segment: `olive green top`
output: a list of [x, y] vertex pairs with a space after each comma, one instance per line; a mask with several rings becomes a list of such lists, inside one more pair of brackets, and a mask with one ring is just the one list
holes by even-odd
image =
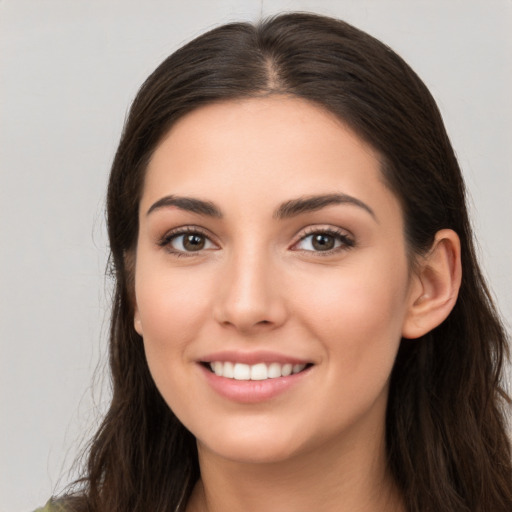
[[50, 499], [46, 504], [44, 507], [36, 509], [34, 512], [66, 512], [62, 504], [54, 500]]

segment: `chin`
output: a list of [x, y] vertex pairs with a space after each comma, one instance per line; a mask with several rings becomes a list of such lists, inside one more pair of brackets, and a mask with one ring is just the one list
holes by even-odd
[[240, 464], [275, 464], [284, 462], [293, 458], [297, 451], [287, 448], [275, 446], [262, 448], [261, 443], [256, 446], [240, 445], [218, 446], [214, 449], [209, 447], [202, 447], [198, 442], [200, 454], [202, 448], [209, 452], [213, 452], [216, 456], [226, 460]]
[[303, 443], [297, 439], [291, 439], [284, 436], [280, 436], [275, 433], [269, 434], [259, 430], [256, 433], [254, 430], [246, 435], [236, 435], [225, 433], [216, 438], [210, 438], [203, 440], [198, 439], [198, 447], [199, 453], [204, 452], [208, 452], [222, 458], [233, 462], [251, 464], [267, 464], [283, 462], [292, 458], [303, 450]]

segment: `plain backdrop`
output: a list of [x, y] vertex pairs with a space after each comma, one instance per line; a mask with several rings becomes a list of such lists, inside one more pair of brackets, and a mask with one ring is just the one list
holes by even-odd
[[472, 214], [482, 262], [505, 318], [512, 324], [512, 148], [512, 35], [512, 0], [347, 0], [303, 1], [267, 0], [0, 0], [0, 505], [0, 512], [31, 511], [70, 480], [69, 468], [108, 401], [108, 380], [104, 374], [110, 281], [104, 276], [108, 252], [105, 234], [103, 208], [107, 175], [129, 104], [145, 77], [174, 49], [209, 28], [233, 20], [253, 20], [283, 10], [306, 10], [337, 16], [377, 36], [403, 56], [426, 82], [439, 104], [469, 187]]

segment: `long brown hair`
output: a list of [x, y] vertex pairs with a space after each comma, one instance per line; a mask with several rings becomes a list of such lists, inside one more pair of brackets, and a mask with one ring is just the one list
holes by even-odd
[[132, 106], [111, 171], [107, 203], [112, 273], [116, 282], [110, 333], [110, 359], [113, 393], [110, 408], [90, 445], [87, 467], [68, 503], [77, 509], [98, 512], [157, 512], [183, 510], [199, 474], [195, 440], [163, 401], [149, 373], [140, 336], [134, 331], [132, 306], [134, 250], [138, 234], [138, 207], [143, 187], [145, 169], [154, 149], [176, 120], [202, 105], [224, 100], [282, 93], [309, 100], [335, 114], [380, 153], [384, 178], [399, 199], [404, 213], [408, 246], [413, 257], [428, 250], [438, 229], [451, 228], [459, 234], [462, 246], [463, 277], [459, 298], [450, 316], [443, 324], [419, 340], [403, 340], [392, 374], [386, 427], [388, 462], [410, 512], [504, 512], [512, 510], [511, 446], [506, 433], [505, 414], [510, 402], [503, 388], [503, 366], [507, 358], [507, 339], [476, 260], [461, 173], [434, 100], [421, 80], [399, 56], [373, 37], [341, 21], [316, 15], [295, 13], [268, 19], [255, 26], [247, 23], [227, 24], [200, 36], [167, 58], [143, 84]]

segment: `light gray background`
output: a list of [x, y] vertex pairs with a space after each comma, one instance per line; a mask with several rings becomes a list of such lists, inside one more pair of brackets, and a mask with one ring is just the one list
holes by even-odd
[[0, 512], [25, 512], [41, 504], [70, 477], [67, 472], [82, 440], [90, 433], [108, 398], [100, 375], [93, 386], [93, 372], [101, 357], [104, 365], [108, 315], [106, 311], [109, 283], [103, 276], [108, 254], [103, 221], [104, 191], [109, 167], [129, 103], [144, 78], [174, 49], [206, 29], [230, 20], [253, 19], [282, 10], [309, 10], [341, 17], [383, 40], [400, 53], [424, 79], [438, 101], [469, 186], [475, 227], [483, 264], [507, 321], [512, 322], [512, 174], [511, 170], [512, 92], [512, 0], [333, 0], [327, 1], [243, 0], [0, 0], [0, 439]]

